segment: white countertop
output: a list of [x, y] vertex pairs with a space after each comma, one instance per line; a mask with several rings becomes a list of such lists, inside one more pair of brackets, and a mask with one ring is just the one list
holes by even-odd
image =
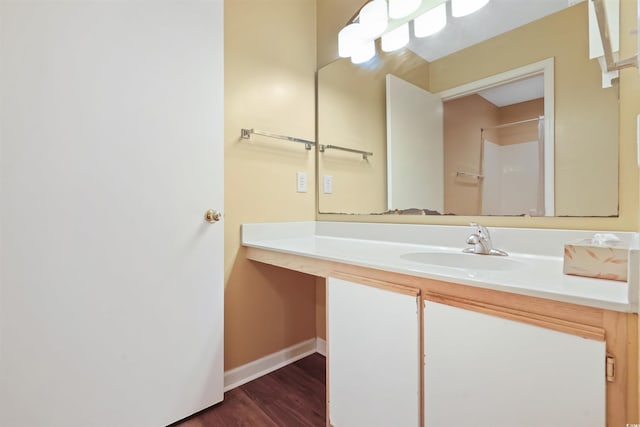
[[[404, 259], [402, 255], [419, 252], [460, 253], [465, 244], [466, 238], [473, 230], [469, 227], [390, 224], [320, 222], [292, 222], [280, 223], [244, 224], [242, 228], [242, 245], [278, 252], [337, 262], [443, 281], [508, 292], [624, 312], [638, 312], [639, 268], [640, 250], [630, 250], [630, 261], [629, 282], [623, 282], [566, 275], [562, 272], [564, 243], [592, 236], [592, 231], [489, 228], [495, 248], [507, 250], [510, 260], [519, 262], [517, 268], [506, 270], [472, 270], [423, 263]], [[614, 233], [632, 247], [637, 247], [638, 233]], [[451, 242], [460, 242], [459, 246], [452, 246]], [[467, 255], [473, 257], [479, 257], [483, 255]]]

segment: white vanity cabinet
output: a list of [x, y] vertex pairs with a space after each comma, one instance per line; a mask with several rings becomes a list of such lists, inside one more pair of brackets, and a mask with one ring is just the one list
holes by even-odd
[[445, 427], [449, 426], [536, 427], [563, 427], [567, 426], [602, 427], [606, 426], [606, 377], [605, 373], [606, 345], [604, 341], [599, 341], [470, 310], [425, 300], [424, 307], [424, 400], [425, 426]]
[[417, 427], [421, 425], [420, 407], [421, 403], [421, 338], [420, 295], [417, 289], [398, 287], [379, 287], [380, 282], [357, 283], [353, 281], [329, 277], [327, 281], [328, 373], [328, 411], [330, 424], [336, 427], [390, 427]]
[[[445, 227], [366, 224], [360, 226], [349, 223], [319, 234], [306, 225], [290, 229], [288, 225], [256, 225], [243, 232], [247, 259], [324, 278], [327, 282], [327, 422], [334, 427], [448, 427], [491, 427], [622, 426], [640, 423], [638, 344], [639, 321], [635, 310], [637, 275], [628, 284], [562, 275], [561, 263], [546, 257], [516, 260], [526, 265], [511, 272], [483, 270], [471, 275], [469, 270], [421, 267], [398, 255], [416, 252], [415, 235], [422, 233], [431, 242], [439, 242], [438, 233], [452, 241]], [[544, 240], [548, 251], [575, 237], [575, 232], [513, 230], [513, 241]], [[367, 235], [393, 236], [401, 243], [366, 239]], [[629, 252], [634, 265], [640, 263], [637, 252]], [[478, 258], [484, 264], [493, 258]]]

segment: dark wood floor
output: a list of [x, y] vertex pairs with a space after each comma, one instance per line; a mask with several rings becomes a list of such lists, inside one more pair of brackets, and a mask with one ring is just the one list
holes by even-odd
[[317, 353], [225, 393], [225, 401], [172, 426], [173, 427], [224, 427], [228, 426], [239, 427], [306, 427], [325, 426], [325, 358]]

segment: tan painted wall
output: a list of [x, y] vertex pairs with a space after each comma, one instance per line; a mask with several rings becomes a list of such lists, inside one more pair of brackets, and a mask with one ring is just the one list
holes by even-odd
[[[423, 88], [428, 84], [428, 63], [408, 50], [399, 55], [383, 54], [379, 48], [374, 65], [356, 66], [348, 59], [340, 59], [322, 68], [318, 73], [318, 140], [320, 144], [341, 146], [375, 153], [366, 161], [356, 154], [330, 150], [319, 154], [318, 168], [321, 172], [318, 204], [322, 212], [379, 213], [387, 211], [386, 188], [386, 87], [385, 76], [390, 73]], [[322, 180], [326, 174], [333, 178], [333, 191], [330, 195], [323, 192]]]
[[326, 340], [326, 292], [325, 279], [320, 277], [316, 278], [316, 333], [319, 338]]
[[[480, 221], [489, 226], [535, 227], [616, 230], [638, 230], [638, 168], [635, 162], [635, 117], [640, 111], [640, 78], [636, 69], [622, 70], [620, 84], [619, 121], [615, 127], [619, 132], [619, 144], [615, 146], [617, 136], [607, 133], [600, 139], [614, 142], [609, 151], [614, 151], [619, 147], [619, 218], [543, 218], [476, 217], [392, 216], [332, 215], [318, 214], [317, 219], [322, 220], [416, 223], [449, 224], [466, 224], [470, 221]], [[593, 85], [600, 81], [600, 74], [595, 62], [573, 68], [564, 68], [564, 64], [556, 62], [556, 70], [560, 72], [557, 78], [569, 79], [569, 92], [563, 89], [556, 91], [557, 102], [574, 101], [574, 108], [568, 107], [564, 111], [569, 117], [569, 126], [584, 125], [585, 117], [594, 122], [593, 117], [601, 117], [584, 109], [585, 99], [592, 95], [591, 91], [583, 93], [571, 94], [571, 87], [586, 79]], [[637, 53], [637, 41], [631, 30], [637, 27], [635, 1], [623, 0], [621, 4], [621, 57], [625, 58]], [[485, 60], [486, 56], [478, 55], [472, 66], [464, 70], [448, 69], [449, 77], [457, 82], [471, 81], [463, 75], [471, 72], [487, 75], [493, 74], [494, 62]], [[582, 157], [594, 156], [590, 149], [578, 151], [576, 159], [569, 151], [560, 148], [560, 159], [569, 157], [568, 169], [583, 161]], [[547, 35], [554, 44], [564, 44], [563, 40], [578, 37], [584, 42], [586, 35], [582, 32], [572, 32], [563, 27], [563, 32], [557, 36]], [[539, 60], [548, 56], [546, 51], [530, 48], [509, 55], [514, 61], [526, 54], [536, 54]], [[604, 92], [609, 99], [606, 103], [611, 104], [612, 98], [614, 103], [609, 112], [615, 111], [616, 90], [604, 90], [598, 87], [594, 96], [601, 96]], [[587, 55], [586, 46], [574, 53], [584, 59]], [[319, 33], [319, 46], [336, 41], [321, 38]], [[560, 139], [568, 130], [556, 127]], [[572, 13], [586, 6], [586, 3], [580, 3]], [[500, 51], [504, 48], [499, 44], [490, 51]], [[433, 79], [432, 91], [439, 90]], [[565, 175], [570, 172], [565, 169], [560, 172]], [[568, 139], [564, 138], [566, 148]], [[596, 123], [603, 123], [601, 118]]]
[[[329, 175], [333, 181], [333, 192], [325, 195], [321, 184], [318, 198], [320, 208], [325, 212], [355, 212], [366, 213], [383, 212], [386, 208], [386, 193], [380, 190], [386, 187], [386, 130], [385, 89], [384, 78], [378, 78], [365, 70], [353, 73], [361, 70], [346, 60], [339, 60], [319, 72], [318, 81], [318, 140], [320, 144], [341, 146], [375, 153], [366, 160], [357, 154], [334, 150], [329, 150], [318, 154], [318, 168], [323, 172], [319, 179], [322, 184], [324, 176]], [[322, 126], [329, 122], [332, 126]]]
[[[456, 172], [481, 173], [481, 157], [480, 128], [499, 124], [499, 108], [479, 95], [474, 94], [469, 96], [449, 101], [444, 103], [444, 151], [445, 163], [444, 167], [445, 179], [445, 212], [460, 215], [474, 215], [481, 211], [481, 182], [475, 178], [467, 177], [457, 177]], [[487, 138], [495, 142], [496, 131], [489, 131]]]
[[[499, 124], [513, 123], [539, 117], [544, 115], [544, 98], [528, 101], [499, 108]], [[501, 145], [507, 145], [538, 140], [538, 121], [521, 124], [498, 129], [498, 139], [497, 143]]]
[[[310, 276], [247, 261], [240, 244], [240, 223], [251, 222], [313, 220], [315, 216], [315, 153], [305, 150], [303, 145], [259, 137], [248, 141], [239, 139], [240, 128], [248, 127], [315, 140], [315, 71], [316, 67], [315, 0], [227, 0], [225, 7], [225, 370], [230, 369], [316, 336], [315, 301], [315, 279]], [[302, 170], [308, 174], [308, 193], [296, 193], [294, 174]]]

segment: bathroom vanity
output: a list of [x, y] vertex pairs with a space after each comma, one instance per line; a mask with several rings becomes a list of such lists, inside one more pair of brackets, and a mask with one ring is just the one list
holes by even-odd
[[[327, 297], [327, 424], [335, 426], [513, 426], [621, 426], [638, 422], [638, 305], [640, 250], [629, 249], [629, 279], [624, 282], [563, 275], [563, 243], [592, 236], [590, 231], [491, 228], [494, 246], [510, 254], [502, 257], [463, 253], [471, 227], [327, 222], [302, 222], [298, 223], [244, 224], [242, 237], [248, 259], [325, 278]], [[638, 233], [615, 233], [632, 248], [638, 248]]]

